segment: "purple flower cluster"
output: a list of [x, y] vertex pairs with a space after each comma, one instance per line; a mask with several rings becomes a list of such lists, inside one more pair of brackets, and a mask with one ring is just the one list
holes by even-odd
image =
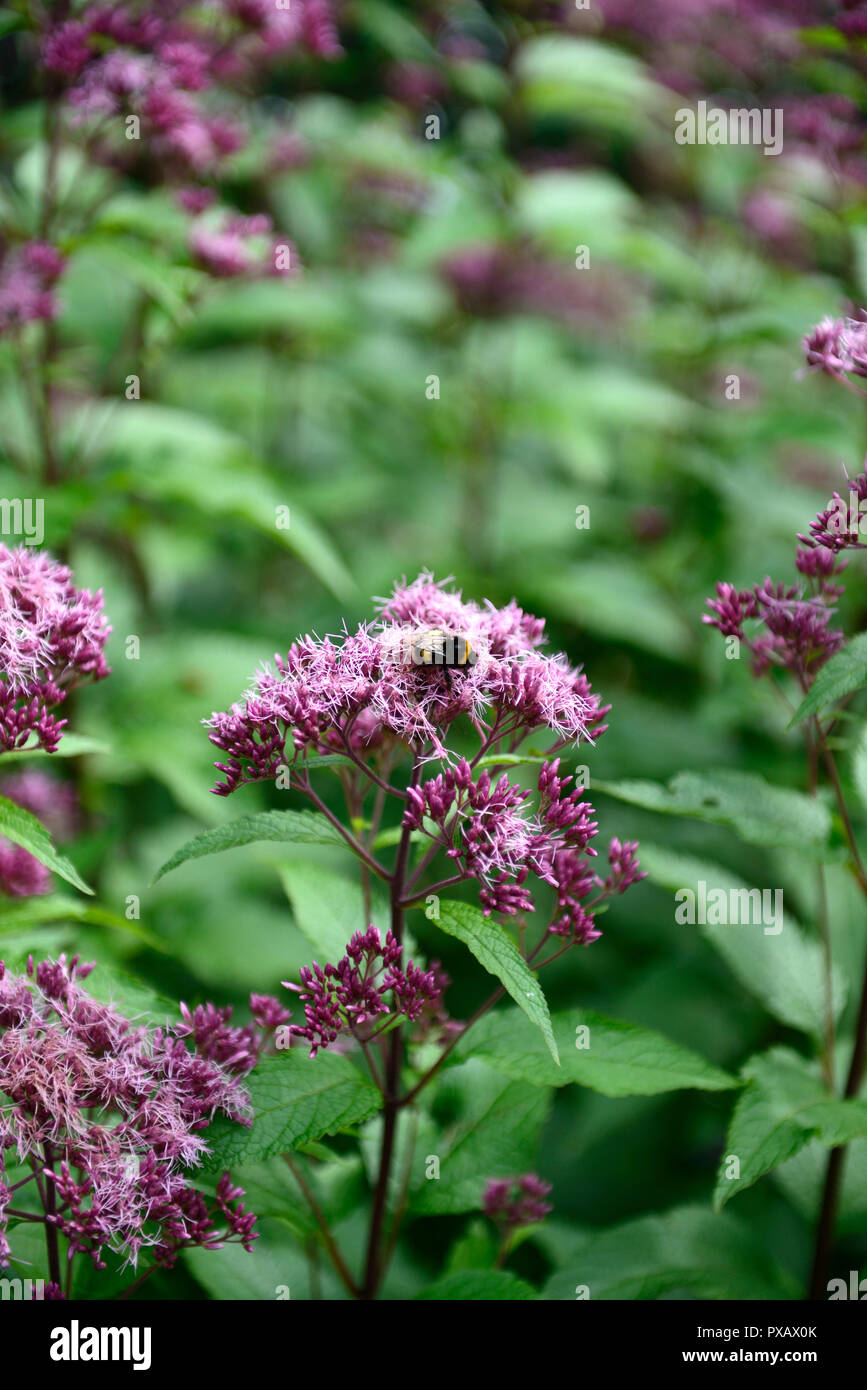
[[[598, 832], [592, 805], [583, 799], [580, 789], [568, 790], [573, 778], [559, 776], [560, 759], [544, 762], [538, 778], [539, 808], [535, 815], [527, 809], [532, 793], [502, 775], [493, 785], [486, 770], [476, 780], [466, 759], [418, 787], [410, 787], [403, 825], [434, 837], [455, 865], [459, 877], [479, 880], [482, 911], [509, 916], [534, 910], [534, 898], [524, 885], [530, 873], [556, 890], [557, 910], [549, 932], [587, 945], [599, 937], [589, 909], [647, 876], [639, 870], [635, 843], [612, 840], [609, 855], [612, 872], [604, 881], [594, 874], [587, 860], [598, 855], [592, 843]], [[581, 904], [595, 889], [599, 891], [591, 904]]]
[[[4, 778], [0, 783], [0, 794], [35, 815], [57, 840], [61, 841], [71, 834], [77, 821], [78, 805], [74, 789], [37, 770], [27, 769]], [[47, 867], [24, 849], [0, 836], [0, 893], [15, 897], [27, 897], [49, 894], [52, 886], [51, 874]]]
[[707, 91], [707, 84], [725, 75], [731, 80], [746, 77], [755, 82], [776, 76], [776, 67], [797, 57], [803, 50], [799, 28], [827, 23], [827, 6], [820, 0], [717, 0], [601, 0], [606, 28], [624, 31], [641, 41], [658, 77], [679, 91]]
[[[285, 660], [275, 657], [276, 671], [264, 670], [243, 702], [206, 720], [212, 742], [230, 756], [216, 766], [226, 779], [213, 790], [225, 796], [247, 782], [273, 780], [284, 763], [308, 752], [347, 752], [353, 756], [374, 755], [397, 743], [427, 757], [449, 758], [444, 736], [456, 719], [465, 715], [488, 743], [507, 737], [518, 740], [540, 726], [554, 730], [564, 744], [601, 735], [608, 707], [602, 707], [581, 670], [570, 667], [564, 657], [546, 655], [536, 650], [544, 641], [544, 622], [523, 612], [514, 601], [501, 608], [467, 601], [425, 572], [411, 583], [402, 582], [380, 606], [379, 620], [335, 639], [306, 636], [292, 645]], [[467, 638], [478, 660], [455, 673], [417, 664], [411, 657], [412, 633], [432, 629]], [[290, 735], [295, 749], [287, 755], [286, 742]]]
[[[186, 1170], [200, 1162], [207, 1147], [203, 1133], [218, 1113], [248, 1125], [252, 1109], [242, 1079], [255, 1066], [263, 1040], [257, 1024], [232, 1028], [229, 1009], [181, 1006], [182, 1023], [156, 1028], [133, 1024], [114, 1008], [95, 999], [80, 984], [93, 968], [62, 956], [57, 961], [28, 959], [26, 974], [12, 975], [0, 964], [0, 1265], [7, 1265], [10, 1251], [6, 1232], [10, 1185], [3, 1181], [8, 1164], [29, 1165], [48, 1221], [67, 1238], [69, 1254], [87, 1253], [97, 1268], [105, 1267], [104, 1250], [112, 1249], [134, 1265], [142, 1248], [149, 1250], [155, 1262], [170, 1268], [183, 1246], [217, 1248], [229, 1238], [251, 1248], [254, 1219], [237, 1201], [243, 1194], [224, 1174], [212, 1205], [190, 1185]], [[258, 1000], [256, 1012], [277, 1020], [287, 1016], [276, 1001]]]
[[[329, 0], [296, 0], [281, 6], [273, 0], [224, 0], [203, 9], [185, 0], [173, 0], [155, 7], [129, 0], [108, 4], [96, 2], [59, 23], [47, 15], [41, 35], [42, 60], [49, 73], [67, 85], [68, 100], [82, 118], [104, 133], [112, 117], [138, 116], [150, 155], [181, 172], [208, 174], [246, 142], [239, 123], [212, 104], [223, 88], [246, 84], [257, 69], [279, 55], [302, 48], [325, 57], [341, 52]], [[115, 126], [119, 138], [123, 128], [119, 120]]]
[[860, 318], [836, 318], [825, 317], [803, 339], [804, 352], [808, 366], [822, 371], [831, 376], [848, 384], [847, 376], [867, 377], [867, 322]]
[[70, 570], [47, 554], [24, 546], [12, 551], [0, 545], [0, 752], [23, 747], [34, 733], [40, 746], [50, 753], [57, 749], [66, 721], [55, 717], [52, 711], [63, 702], [69, 689], [88, 678], [98, 680], [109, 674], [103, 650], [111, 630], [102, 607], [102, 594], [74, 588]]
[[[264, 671], [243, 704], [208, 720], [212, 742], [230, 756], [216, 765], [226, 778], [214, 791], [225, 796], [246, 783], [274, 779], [291, 765], [292, 785], [312, 796], [304, 764], [308, 754], [341, 753], [382, 790], [404, 798], [403, 830], [425, 835], [452, 860], [453, 875], [446, 881], [475, 880], [484, 913], [508, 916], [535, 911], [529, 876], [553, 888], [558, 903], [552, 933], [587, 945], [598, 937], [591, 911], [603, 900], [642, 878], [633, 846], [612, 841], [608, 879], [597, 878], [588, 865], [597, 831], [593, 808], [560, 772], [559, 759], [548, 757], [539, 772], [537, 809], [530, 804], [532, 793], [504, 773], [498, 777], [479, 764], [484, 755], [495, 764], [498, 751], [515, 750], [532, 730], [549, 729], [557, 736], [548, 754], [583, 739], [592, 741], [604, 732], [606, 712], [580, 668], [571, 668], [564, 657], [542, 654], [545, 622], [523, 611], [514, 600], [502, 607], [468, 601], [424, 572], [414, 582], [398, 584], [390, 597], [379, 601], [379, 620], [339, 639], [303, 637], [273, 671]], [[418, 660], [419, 635], [433, 631], [459, 638], [475, 659], [449, 669]], [[475, 757], [457, 759], [446, 743], [451, 725], [463, 715], [479, 741]], [[405, 792], [386, 780], [399, 750], [411, 752], [417, 768]], [[426, 781], [419, 776], [423, 764], [437, 759], [446, 766]]]
[[272, 221], [265, 213], [245, 217], [224, 212], [216, 220], [206, 217], [197, 219], [190, 230], [189, 245], [194, 260], [216, 278], [229, 278], [286, 274], [295, 269], [295, 252], [290, 243], [274, 239]]
[[466, 246], [452, 252], [441, 262], [440, 273], [453, 292], [462, 311], [481, 317], [497, 317], [502, 315], [537, 314], [570, 325], [591, 325], [598, 330], [608, 328], [623, 315], [626, 306], [623, 279], [606, 278], [599, 271], [593, 281], [570, 273], [528, 247], [480, 243]]
[[486, 1185], [483, 1197], [483, 1210], [486, 1215], [508, 1231], [540, 1222], [554, 1209], [546, 1200], [552, 1185], [535, 1174], [531, 1173], [514, 1178], [490, 1179]]
[[[739, 591], [729, 583], [718, 583], [716, 598], [707, 601], [714, 615], [704, 615], [702, 619], [725, 635], [745, 642], [752, 654], [755, 673], [762, 676], [772, 665], [788, 669], [806, 690], [817, 672], [845, 643], [843, 631], [830, 627], [836, 604], [844, 589], [838, 580], [847, 563], [844, 550], [867, 548], [860, 538], [862, 513], [867, 496], [867, 462], [862, 473], [854, 479], [848, 479], [848, 500], [835, 491], [827, 507], [817, 514], [807, 535], [799, 535], [795, 563], [804, 583], [789, 587], [768, 579], [748, 590]], [[757, 634], [748, 639], [744, 627], [749, 620], [759, 623]]]
[[301, 986], [284, 981], [285, 987], [298, 992], [305, 1007], [305, 1026], [293, 1025], [288, 1030], [290, 1037], [302, 1037], [311, 1044], [310, 1056], [336, 1042], [342, 1033], [367, 1043], [400, 1018], [417, 1022], [425, 1010], [437, 1005], [441, 995], [441, 984], [434, 970], [424, 972], [411, 963], [401, 966], [402, 948], [389, 930], [383, 943], [378, 929], [371, 925], [367, 933], [357, 932], [347, 946], [346, 953], [336, 965], [328, 963], [323, 969], [316, 962], [300, 970]]
[[7, 250], [0, 261], [0, 335], [13, 332], [29, 322], [54, 319], [58, 310], [55, 288], [65, 266], [64, 258], [55, 247], [45, 242], [30, 241], [13, 250]]
[[[726, 637], [737, 637], [751, 651], [755, 675], [762, 676], [773, 666], [783, 667], [792, 673], [804, 688], [808, 687], [816, 673], [844, 643], [844, 633], [829, 626], [835, 610], [829, 601], [839, 593], [838, 585], [820, 586], [811, 595], [801, 586], [785, 586], [766, 578], [763, 583], [745, 591], [737, 591], [730, 583], [717, 583], [717, 597], [707, 601], [715, 616], [703, 615], [702, 621], [716, 628]], [[756, 635], [750, 638], [746, 634], [744, 624], [750, 620], [757, 620], [760, 626]]]

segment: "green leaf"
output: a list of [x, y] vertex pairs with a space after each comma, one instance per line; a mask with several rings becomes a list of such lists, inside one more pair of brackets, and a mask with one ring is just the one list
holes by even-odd
[[533, 591], [550, 612], [571, 623], [576, 623], [608, 642], [627, 642], [674, 662], [689, 662], [694, 644], [694, 635], [686, 624], [681, 610], [651, 577], [647, 568], [621, 555], [616, 558], [590, 557], [579, 567], [565, 569], [534, 579]]
[[424, 1146], [419, 1147], [410, 1177], [411, 1208], [419, 1214], [457, 1213], [480, 1210], [485, 1184], [489, 1178], [510, 1176], [532, 1169], [552, 1096], [549, 1088], [503, 1077], [475, 1058], [446, 1073], [439, 1085], [438, 1100], [459, 1115], [433, 1141], [426, 1153], [439, 1157], [439, 1177], [427, 1177]]
[[821, 716], [846, 695], [867, 684], [867, 633], [861, 633], [854, 637], [818, 672], [810, 689], [789, 723], [788, 728], [814, 715]]
[[508, 1271], [502, 1270], [470, 1270], [445, 1276], [416, 1296], [416, 1300], [433, 1301], [512, 1301], [537, 1299], [539, 1295], [531, 1285]]
[[323, 861], [323, 852], [317, 852], [309, 858], [281, 861], [276, 867], [293, 912], [295, 922], [313, 946], [321, 963], [338, 961], [345, 953], [347, 944], [357, 931], [364, 930], [372, 923], [384, 931], [390, 922], [390, 907], [379, 880], [372, 882], [370, 909], [368, 913], [357, 870], [353, 875]]
[[165, 953], [168, 949], [165, 943], [137, 921], [127, 919], [97, 905], [61, 895], [6, 901], [0, 911], [0, 936], [10, 935], [27, 928], [55, 923], [74, 922], [115, 929], [129, 933], [154, 950]]
[[529, 37], [518, 49], [516, 72], [521, 96], [533, 116], [554, 116], [620, 132], [646, 135], [648, 118], [655, 108], [664, 109], [659, 88], [654, 86], [644, 65], [634, 56], [611, 44], [594, 39], [553, 33]]
[[[227, 1242], [219, 1249], [209, 1250], [202, 1247], [185, 1250], [182, 1257], [186, 1266], [213, 1299], [229, 1303], [239, 1300], [275, 1300], [306, 1301], [312, 1298], [310, 1264], [305, 1249], [287, 1223], [273, 1217], [263, 1217], [256, 1225], [257, 1236], [253, 1253], [245, 1251], [239, 1243]], [[327, 1260], [323, 1259], [318, 1270], [319, 1296], [337, 1302], [347, 1296]]]
[[666, 787], [647, 781], [594, 781], [593, 788], [622, 801], [650, 810], [729, 826], [749, 843], [769, 847], [789, 847], [804, 851], [821, 852], [827, 845], [831, 828], [831, 815], [826, 805], [815, 798], [793, 790], [772, 785], [759, 775], [732, 770], [714, 772], [681, 772]]
[[189, 860], [262, 841], [274, 841], [284, 843], [323, 844], [332, 845], [344, 843], [338, 832], [324, 816], [317, 812], [271, 810], [246, 816], [198, 835], [181, 847], [159, 870], [154, 879], [154, 883], [168, 873]]
[[70, 861], [58, 853], [53, 844], [49, 832], [32, 814], [5, 797], [0, 797], [0, 834], [26, 850], [53, 872], [84, 893], [92, 895], [93, 891], [82, 879]]
[[[699, 924], [695, 927], [676, 923], [672, 903], [672, 920], [678, 932], [697, 930], [721, 954], [740, 983], [778, 1020], [821, 1039], [825, 1032], [825, 979], [821, 943], [809, 937], [787, 911], [782, 914], [782, 928], [778, 934], [766, 934], [763, 924], [730, 925]], [[675, 892], [687, 889], [699, 896], [702, 881], [706, 891], [720, 889], [727, 894], [749, 892], [749, 886], [720, 865], [677, 854], [642, 840], [641, 863], [653, 883]], [[835, 1017], [840, 1015], [846, 996], [845, 983], [836, 969], [831, 974]]]
[[9, 9], [4, 8], [0, 13], [0, 37], [4, 37], [8, 34], [26, 26], [27, 20], [25, 16]]
[[249, 1162], [296, 1149], [324, 1135], [344, 1130], [370, 1117], [382, 1104], [380, 1092], [348, 1059], [338, 1054], [323, 1052], [312, 1059], [300, 1048], [293, 1048], [280, 1055], [262, 1059], [246, 1083], [253, 1103], [255, 1118], [251, 1128], [220, 1119], [210, 1127], [207, 1137], [211, 1153], [203, 1162], [209, 1168], [240, 1162]]
[[[280, 489], [251, 451], [244, 439], [197, 413], [141, 400], [131, 410], [112, 412], [105, 416], [98, 438], [98, 450], [110, 472], [110, 486], [163, 503], [184, 504], [207, 516], [247, 523], [273, 542], [293, 552], [337, 598], [346, 601], [354, 596], [355, 584], [326, 530]], [[288, 525], [277, 525], [277, 518], [286, 515]], [[278, 288], [270, 286], [267, 294], [274, 296]]]
[[867, 723], [865, 723], [859, 732], [852, 756], [852, 771], [853, 783], [862, 809], [867, 810]]
[[[475, 766], [482, 768], [497, 766], [510, 767], [514, 766], [540, 764], [549, 760], [549, 755], [545, 753], [503, 753], [490, 753], [477, 761]], [[561, 761], [565, 755], [561, 754]]]
[[541, 1085], [560, 1086], [572, 1083], [583, 1085], [609, 1096], [650, 1095], [678, 1089], [723, 1090], [739, 1085], [736, 1079], [679, 1044], [655, 1032], [584, 1009], [553, 1015], [552, 1026], [562, 1064], [556, 1067], [542, 1046], [532, 1025], [516, 1009], [498, 1010], [480, 1018], [456, 1049], [458, 1055], [472, 1054], [506, 1075]]
[[480, 909], [460, 902], [446, 901], [440, 904], [440, 915], [435, 923], [440, 929], [464, 942], [482, 966], [496, 977], [534, 1025], [540, 1030], [554, 1062], [560, 1064], [546, 1000], [537, 981], [505, 929], [484, 916]]
[[85, 754], [104, 754], [112, 752], [110, 746], [103, 740], [80, 734], [67, 733], [62, 738], [57, 750], [50, 754], [39, 745], [29, 746], [0, 756], [8, 760], [10, 764], [15, 760], [21, 758], [61, 758], [79, 756]]
[[[752, 1185], [762, 1176], [791, 1158], [816, 1137], [829, 1147], [845, 1144], [856, 1138], [867, 1138], [867, 1101], [830, 1098], [819, 1078], [799, 1055], [787, 1049], [777, 1048], [753, 1058], [743, 1068], [743, 1076], [749, 1083], [735, 1107], [722, 1156], [713, 1203], [718, 1211], [733, 1196]], [[727, 1173], [732, 1157], [739, 1160], [739, 1175], [730, 1178]]]
[[115, 967], [98, 964], [86, 980], [86, 991], [95, 998], [109, 1005], [128, 1018], [140, 1024], [146, 1022], [161, 1027], [179, 1022], [178, 1002], [161, 996], [137, 978]]
[[[286, 1223], [299, 1238], [319, 1237], [320, 1232], [304, 1192], [283, 1157], [274, 1156], [270, 1159], [232, 1165], [233, 1180], [244, 1189], [246, 1204], [259, 1218], [274, 1217]], [[366, 1202], [368, 1194], [360, 1159], [355, 1155], [336, 1157], [329, 1154], [325, 1163], [308, 1164], [296, 1153], [295, 1161], [315, 1195], [320, 1209], [331, 1227], [339, 1224]], [[195, 1186], [212, 1194], [217, 1186], [219, 1175], [219, 1170], [195, 1175], [192, 1180]]]
[[728, 1213], [715, 1214], [703, 1207], [682, 1207], [579, 1237], [558, 1272], [550, 1279], [543, 1292], [542, 1298], [569, 1301], [589, 1296], [591, 1300], [656, 1300], [667, 1296], [688, 1299], [719, 1300], [728, 1299], [751, 1300], [796, 1299], [802, 1295], [797, 1283], [767, 1255], [763, 1241]]

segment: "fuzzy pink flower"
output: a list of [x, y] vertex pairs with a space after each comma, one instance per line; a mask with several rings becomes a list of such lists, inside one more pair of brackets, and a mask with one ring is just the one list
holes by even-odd
[[200, 1163], [208, 1147], [203, 1133], [218, 1113], [248, 1124], [252, 1109], [242, 1080], [258, 1059], [260, 1042], [256, 1027], [233, 1028], [229, 1011], [203, 1005], [192, 1011], [181, 1005], [182, 1023], [154, 1029], [132, 1022], [88, 993], [82, 983], [93, 968], [62, 956], [56, 961], [28, 962], [26, 974], [10, 975], [0, 961], [0, 1091], [6, 1099], [0, 1114], [0, 1265], [8, 1263], [9, 1243], [5, 1236], [3, 1164], [36, 1162], [54, 1197], [45, 1214], [68, 1240], [70, 1253], [87, 1253], [98, 1268], [104, 1267], [104, 1250], [112, 1249], [134, 1264], [145, 1247], [159, 1265], [171, 1266], [184, 1246], [215, 1247], [231, 1238], [250, 1248], [254, 1218], [236, 1203], [242, 1192], [222, 1177], [213, 1207], [190, 1184], [187, 1169]]
[[63, 702], [69, 689], [88, 678], [99, 680], [109, 674], [103, 650], [111, 629], [102, 610], [102, 594], [74, 588], [70, 570], [53, 559], [49, 554], [24, 546], [12, 552], [0, 543], [0, 734], [0, 750], [23, 747], [33, 733], [46, 751], [55, 752], [66, 720], [57, 720], [50, 711]]
[[[478, 728], [516, 737], [543, 726], [552, 729], [565, 741], [592, 740], [603, 732], [605, 711], [580, 669], [571, 668], [564, 657], [544, 655], [536, 649], [544, 642], [544, 622], [522, 611], [514, 601], [501, 608], [467, 601], [425, 572], [412, 582], [398, 584], [389, 598], [378, 601], [379, 618], [337, 638], [304, 637], [294, 644], [285, 659], [275, 658], [276, 670], [264, 669], [242, 703], [208, 721], [212, 742], [229, 755], [229, 762], [217, 764], [227, 781], [215, 791], [226, 795], [247, 781], [270, 779], [286, 759], [285, 741], [291, 735], [296, 751], [335, 752], [365, 731], [361, 746], [374, 749], [389, 737], [415, 750], [430, 745], [431, 756], [449, 758], [444, 737], [453, 723], [464, 715]], [[413, 636], [432, 628], [466, 639], [476, 659], [455, 673], [418, 663]]]

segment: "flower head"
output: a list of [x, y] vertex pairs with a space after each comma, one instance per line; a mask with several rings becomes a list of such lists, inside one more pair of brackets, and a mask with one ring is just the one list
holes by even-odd
[[65, 259], [54, 246], [44, 242], [29, 242], [3, 256], [0, 262], [0, 334], [13, 332], [29, 322], [55, 319], [58, 309], [55, 287], [64, 269]]
[[[351, 751], [374, 753], [389, 740], [415, 751], [428, 747], [430, 757], [449, 758], [445, 734], [461, 716], [493, 737], [521, 736], [543, 726], [554, 730], [564, 741], [592, 740], [604, 731], [605, 712], [580, 669], [571, 668], [564, 657], [546, 655], [537, 650], [544, 641], [544, 622], [526, 613], [513, 601], [501, 608], [469, 601], [425, 572], [410, 583], [397, 584], [390, 598], [379, 600], [379, 618], [337, 638], [305, 636], [292, 645], [286, 658], [275, 658], [276, 670], [264, 669], [242, 703], [208, 721], [211, 741], [230, 757], [216, 766], [226, 780], [213, 790], [225, 796], [246, 782], [273, 779], [281, 765], [301, 753]], [[417, 634], [432, 630], [465, 639], [476, 659], [455, 672], [418, 661]], [[290, 735], [295, 753], [287, 756], [286, 743]]]
[[213, 1207], [189, 1183], [188, 1172], [208, 1150], [204, 1133], [217, 1113], [248, 1124], [252, 1110], [242, 1079], [255, 1065], [261, 1044], [256, 1026], [232, 1027], [229, 1010], [202, 1004], [192, 1011], [181, 1004], [182, 1022], [155, 1028], [134, 1022], [87, 992], [82, 983], [94, 967], [62, 956], [57, 960], [29, 961], [25, 974], [9, 974], [0, 961], [0, 1262], [9, 1261], [5, 1237], [3, 1163], [36, 1161], [55, 1198], [46, 1215], [67, 1238], [71, 1253], [85, 1252], [101, 1268], [106, 1247], [134, 1262], [145, 1247], [159, 1264], [171, 1266], [181, 1248], [194, 1244], [214, 1247], [231, 1237], [250, 1247], [253, 1219], [236, 1201], [243, 1193], [224, 1175]]
[[437, 1004], [442, 991], [434, 971], [422, 971], [411, 963], [401, 967], [401, 947], [389, 930], [383, 943], [377, 928], [371, 925], [368, 931], [355, 933], [340, 961], [320, 967], [316, 962], [300, 969], [301, 987], [284, 981], [285, 987], [298, 992], [305, 1007], [306, 1025], [291, 1025], [289, 1036], [305, 1038], [311, 1045], [311, 1058], [321, 1049], [332, 1045], [345, 1033], [366, 1042], [377, 1033], [383, 1020], [390, 1022], [401, 1017], [411, 1021], [418, 1020], [425, 1009]]
[[56, 751], [66, 720], [58, 720], [51, 711], [64, 701], [69, 689], [89, 678], [98, 680], [109, 674], [103, 651], [111, 630], [102, 609], [102, 594], [74, 588], [70, 570], [46, 553], [24, 546], [12, 551], [0, 545], [0, 751], [23, 747], [33, 733], [48, 753]]
[[532, 1173], [518, 1177], [488, 1180], [483, 1197], [483, 1209], [486, 1215], [507, 1231], [540, 1222], [554, 1209], [545, 1199], [551, 1192], [551, 1184]]

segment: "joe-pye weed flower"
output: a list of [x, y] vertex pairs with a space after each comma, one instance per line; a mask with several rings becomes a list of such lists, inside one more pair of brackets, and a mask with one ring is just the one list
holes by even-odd
[[[391, 923], [386, 936], [371, 922], [353, 936], [341, 960], [302, 968], [299, 990], [306, 1021], [280, 1030], [283, 1047], [302, 1040], [314, 1058], [324, 1049], [361, 1050], [383, 1100], [382, 1136], [364, 1270], [356, 1280], [337, 1253], [336, 1267], [352, 1295], [372, 1299], [381, 1286], [397, 1227], [386, 1238], [385, 1217], [394, 1158], [397, 1118], [437, 1074], [466, 1030], [507, 992], [501, 985], [465, 1025], [450, 1019], [441, 999], [445, 982], [439, 963], [405, 958], [405, 917], [411, 907], [438, 902], [446, 889], [467, 885], [478, 897], [477, 918], [499, 942], [515, 926], [526, 979], [577, 944], [589, 945], [601, 936], [595, 918], [606, 901], [643, 877], [633, 842], [610, 841], [607, 873], [596, 870], [598, 826], [592, 805], [561, 763], [579, 743], [592, 744], [604, 731], [607, 712], [583, 672], [562, 655], [545, 653], [545, 624], [512, 601], [502, 606], [472, 601], [425, 571], [378, 602], [376, 617], [336, 636], [303, 636], [261, 671], [242, 701], [205, 721], [221, 757], [216, 794], [230, 796], [250, 783], [273, 781], [306, 797], [360, 859], [369, 916], [371, 879], [387, 885]], [[338, 765], [348, 813], [341, 818], [324, 800], [314, 782]], [[533, 946], [526, 944], [527, 921], [548, 894], [554, 905]], [[396, 824], [384, 840], [397, 844], [391, 865], [381, 862], [378, 838], [389, 809]], [[554, 734], [545, 754], [520, 753], [530, 735]], [[438, 1040], [436, 1058], [421, 1066], [418, 1044]], [[529, 787], [517, 779], [522, 764], [536, 769]]]

